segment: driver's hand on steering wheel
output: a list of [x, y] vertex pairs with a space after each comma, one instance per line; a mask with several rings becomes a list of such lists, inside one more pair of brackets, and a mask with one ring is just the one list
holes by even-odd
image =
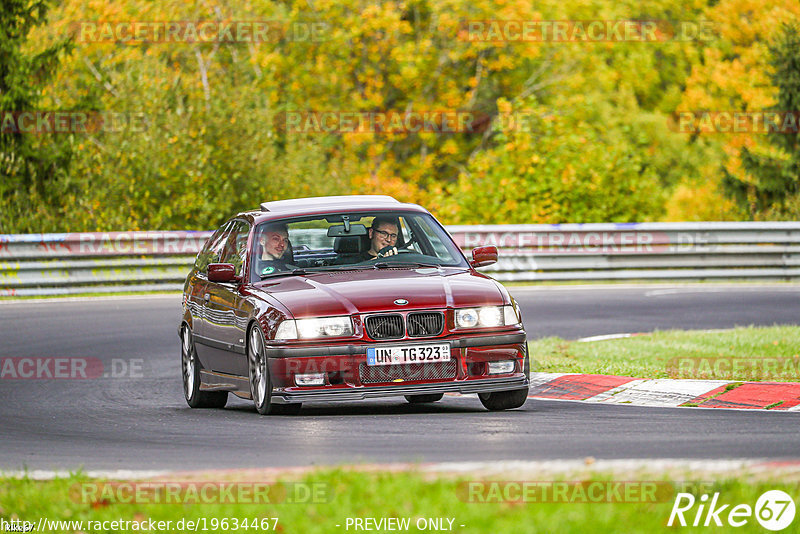
[[381, 249], [378, 253], [378, 258], [382, 258], [390, 256], [397, 255], [398, 251], [397, 247], [393, 246], [386, 246]]

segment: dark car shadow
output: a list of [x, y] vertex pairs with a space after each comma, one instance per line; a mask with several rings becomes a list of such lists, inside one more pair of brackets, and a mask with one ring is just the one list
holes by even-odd
[[[402, 400], [387, 399], [358, 401], [354, 402], [304, 403], [300, 413], [296, 415], [273, 415], [269, 417], [294, 417], [313, 416], [317, 417], [356, 416], [399, 415], [467, 414], [468, 413], [485, 414], [489, 413], [480, 403], [477, 397], [448, 397], [434, 403], [412, 404]], [[224, 411], [235, 412], [255, 412], [255, 409], [249, 401], [238, 398], [229, 402]], [[504, 411], [503, 413], [510, 413], [526, 411], [525, 405], [521, 409]]]

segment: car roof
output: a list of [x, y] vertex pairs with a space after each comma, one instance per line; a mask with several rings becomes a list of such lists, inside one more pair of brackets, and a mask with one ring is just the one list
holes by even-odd
[[281, 200], [261, 203], [261, 211], [249, 211], [238, 215], [252, 217], [255, 223], [282, 218], [306, 215], [311, 215], [342, 212], [387, 211], [401, 210], [428, 213], [420, 205], [403, 203], [390, 196], [382, 195], [346, 195], [342, 196], [312, 197]]

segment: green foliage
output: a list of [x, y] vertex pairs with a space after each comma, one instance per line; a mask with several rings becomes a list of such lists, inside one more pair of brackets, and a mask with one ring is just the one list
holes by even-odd
[[800, 117], [800, 23], [784, 24], [778, 39], [769, 48], [773, 70], [772, 79], [778, 90], [777, 102], [771, 110], [784, 114], [794, 114], [795, 132], [776, 131], [769, 134], [770, 146], [743, 147], [741, 151], [742, 162], [745, 168], [755, 179], [746, 181], [728, 173], [723, 183], [735, 201], [753, 217], [796, 219], [800, 216], [800, 131], [797, 127], [797, 121]]
[[603, 111], [579, 95], [559, 105], [557, 113], [533, 102], [527, 106], [526, 116], [532, 119], [528, 124], [530, 131], [515, 131], [499, 134], [497, 147], [479, 153], [465, 169], [458, 182], [449, 187], [441, 210], [455, 222], [468, 223], [478, 217], [485, 223], [518, 223], [541, 222], [546, 223], [615, 221], [622, 222], [655, 218], [663, 201], [656, 170], [643, 159], [630, 135], [631, 128], [623, 118], [614, 119], [610, 110]]
[[[25, 135], [9, 129], [1, 129], [0, 134], [0, 232], [18, 231], [26, 227], [17, 222], [28, 218], [31, 207], [41, 212], [47, 211], [53, 204], [63, 186], [71, 154], [69, 143], [61, 139], [44, 137], [38, 138]], [[21, 49], [33, 28], [45, 23], [45, 16], [48, 6], [46, 0], [4, 0], [0, 7], [0, 112], [12, 113], [37, 109], [42, 90], [57, 68], [61, 56], [72, 48], [68, 40], [61, 40], [36, 53], [27, 53]]]
[[[0, 64], [12, 66], [0, 109], [70, 109], [117, 113], [143, 127], [54, 135], [17, 136], [0, 146], [3, 182], [0, 186], [0, 232], [212, 228], [229, 215], [272, 199], [334, 194], [382, 193], [425, 204], [447, 223], [637, 221], [700, 216], [710, 211], [674, 209], [678, 204], [718, 205], [717, 182], [727, 156], [720, 141], [691, 138], [668, 129], [668, 116], [681, 106], [702, 110], [708, 101], [698, 86], [726, 101], [762, 103], [764, 93], [752, 90], [741, 75], [724, 75], [741, 57], [751, 71], [759, 67], [760, 36], [731, 22], [752, 0], [657, 0], [508, 2], [504, 0], [380, 2], [318, 0], [312, 3], [268, 3], [254, 0], [225, 4], [188, 4], [179, 0], [106, 3], [68, 0], [52, 8], [49, 22], [43, 26], [44, 3], [13, 0], [2, 7], [6, 28], [18, 28], [0, 40]], [[648, 20], [698, 22], [706, 17], [722, 25], [716, 42], [535, 42], [470, 40], [464, 26], [469, 21]], [[264, 42], [88, 42], [72, 25], [78, 21], [273, 21], [284, 31]], [[390, 112], [467, 111], [481, 119], [475, 131], [388, 133], [299, 132], [287, 130], [281, 114], [292, 111]], [[757, 27], [785, 18], [795, 0], [770, 0], [769, 18]], [[525, 117], [526, 127], [507, 127], [515, 113]], [[315, 32], [302, 39], [291, 31], [297, 26]], [[54, 77], [30, 75], [37, 70], [50, 74], [58, 63]], [[74, 38], [74, 52], [67, 52], [67, 35]], [[800, 204], [791, 194], [785, 205]], [[761, 12], [746, 9], [755, 20]]]

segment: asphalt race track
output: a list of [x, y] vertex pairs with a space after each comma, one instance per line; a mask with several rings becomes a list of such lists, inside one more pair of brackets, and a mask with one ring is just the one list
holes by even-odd
[[[225, 410], [190, 410], [182, 398], [177, 330], [180, 313], [179, 297], [156, 296], [106, 299], [0, 303], [0, 357], [85, 357], [101, 359], [105, 368], [123, 376], [85, 380], [0, 380], [0, 469], [181, 469], [285, 466], [360, 462], [439, 461], [481, 461], [507, 459], [630, 458], [795, 458], [800, 447], [799, 414], [721, 410], [651, 408], [529, 400], [523, 409], [499, 413], [485, 412], [476, 397], [447, 396], [435, 405], [419, 407], [395, 399], [349, 404], [309, 404], [299, 416], [259, 417], [249, 403], [232, 396]], [[552, 334], [571, 339], [593, 335], [672, 328], [726, 328], [738, 325], [797, 324], [800, 313], [800, 285], [717, 285], [700, 286], [576, 287], [511, 288], [522, 307], [530, 339]]]

